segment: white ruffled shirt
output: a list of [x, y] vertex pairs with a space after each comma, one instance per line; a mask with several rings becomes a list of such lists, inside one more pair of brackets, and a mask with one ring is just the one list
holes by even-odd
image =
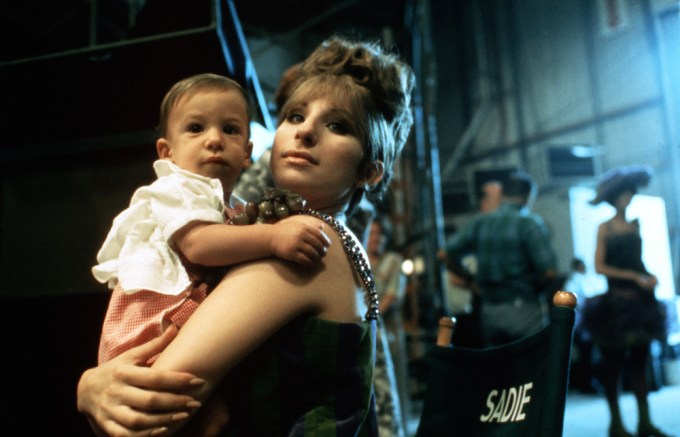
[[[91, 269], [98, 282], [107, 283], [112, 290], [118, 282], [124, 291], [131, 294], [145, 289], [168, 295], [179, 295], [192, 283], [177, 252], [170, 247], [172, 235], [191, 221], [223, 223], [225, 207], [221, 182], [217, 179], [208, 178], [182, 169], [168, 160], [156, 160], [153, 165], [158, 179], [150, 185], [139, 188], [134, 194], [128, 207], [115, 218], [111, 229], [97, 256], [98, 264]], [[239, 203], [238, 199], [232, 196], [229, 203]]]

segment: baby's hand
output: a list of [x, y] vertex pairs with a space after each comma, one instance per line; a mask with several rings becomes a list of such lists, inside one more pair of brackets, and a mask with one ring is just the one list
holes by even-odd
[[324, 224], [313, 218], [306, 216], [296, 215], [287, 218], [274, 224], [275, 228], [274, 236], [271, 243], [272, 254], [277, 257], [287, 260], [295, 262], [304, 266], [314, 266], [327, 253], [327, 249], [331, 242], [329, 238], [324, 231]]

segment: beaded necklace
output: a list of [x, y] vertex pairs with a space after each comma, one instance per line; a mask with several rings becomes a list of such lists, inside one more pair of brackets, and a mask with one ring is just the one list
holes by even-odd
[[368, 310], [365, 316], [366, 321], [377, 320], [379, 314], [378, 297], [372, 272], [370, 267], [361, 249], [351, 234], [344, 226], [341, 222], [331, 215], [310, 209], [304, 209], [298, 213], [311, 216], [318, 218], [328, 224], [339, 236], [342, 242], [343, 248], [349, 260], [353, 263], [356, 270], [359, 274], [367, 291], [367, 298]]
[[237, 214], [230, 220], [230, 224], [241, 225], [260, 223], [273, 223], [292, 214], [302, 214], [315, 217], [327, 223], [338, 235], [342, 242], [343, 248], [348, 258], [353, 264], [360, 277], [367, 292], [366, 298], [368, 309], [365, 317], [366, 321], [377, 320], [379, 314], [378, 297], [372, 272], [370, 266], [363, 252], [351, 234], [339, 220], [328, 214], [311, 209], [304, 209], [306, 201], [300, 196], [287, 190], [266, 188], [262, 198], [259, 203], [249, 202], [243, 211]]

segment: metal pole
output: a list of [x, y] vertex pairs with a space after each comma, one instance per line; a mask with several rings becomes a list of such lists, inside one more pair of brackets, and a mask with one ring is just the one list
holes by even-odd
[[444, 246], [444, 226], [439, 155], [437, 140], [436, 111], [436, 59], [431, 35], [432, 25], [430, 18], [431, 12], [429, 0], [420, 0], [416, 3], [415, 14], [415, 23], [413, 35], [413, 66], [416, 77], [417, 87], [414, 99], [416, 162], [416, 176], [421, 214], [421, 230], [426, 270], [424, 289], [428, 294], [427, 298], [431, 299], [432, 309], [436, 316], [445, 312], [443, 291], [445, 270], [436, 255], [438, 250]]

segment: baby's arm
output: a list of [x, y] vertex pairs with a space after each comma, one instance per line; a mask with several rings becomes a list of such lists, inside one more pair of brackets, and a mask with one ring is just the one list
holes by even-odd
[[330, 241], [319, 221], [306, 216], [295, 215], [274, 224], [261, 224], [240, 226], [199, 222], [191, 222], [173, 234], [174, 243], [181, 253], [192, 263], [208, 266], [232, 265], [247, 261], [274, 256], [306, 266], [314, 266], [326, 253]]

